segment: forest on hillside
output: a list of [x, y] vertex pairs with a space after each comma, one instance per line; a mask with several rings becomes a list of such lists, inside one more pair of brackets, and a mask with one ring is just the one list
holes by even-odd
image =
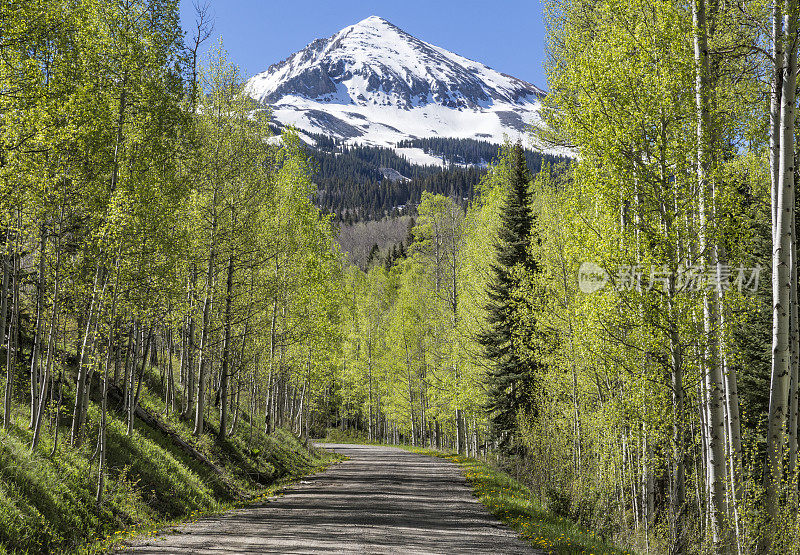
[[[506, 144], [490, 159], [486, 144], [420, 140], [409, 144], [454, 159], [489, 161], [488, 168], [414, 168], [390, 151], [320, 140], [314, 153], [289, 129], [273, 142], [274, 127], [243, 91], [244, 77], [220, 45], [199, 56], [210, 34], [206, 11], [192, 29], [180, 29], [177, 0], [11, 0], [0, 4], [0, 342], [3, 408], [0, 436], [0, 551], [56, 551], [130, 524], [211, 506], [216, 489], [238, 493], [274, 473], [258, 458], [274, 438], [301, 453], [296, 439], [329, 435], [437, 448], [491, 461], [514, 472], [549, 510], [628, 550], [645, 553], [800, 553], [798, 430], [800, 426], [800, 339], [797, 291], [796, 113], [798, 2], [618, 0], [548, 0], [548, 93], [532, 140], [576, 154], [570, 161], [531, 154], [520, 144]], [[337, 224], [352, 223], [342, 234], [358, 257], [349, 259], [337, 245]], [[147, 479], [154, 471], [178, 477], [164, 492]], [[224, 450], [234, 462], [223, 470], [207, 457]], [[383, 219], [406, 204], [414, 204], [413, 218]], [[384, 163], [412, 180], [381, 179]], [[180, 465], [164, 445], [192, 455]]]
[[[334, 220], [348, 226], [355, 222], [414, 214], [424, 191], [459, 199], [463, 204], [475, 197], [475, 188], [485, 174], [487, 166], [497, 161], [498, 145], [470, 139], [438, 138], [402, 141], [396, 145], [401, 148], [420, 148], [427, 154], [442, 159], [445, 163], [444, 167], [415, 165], [390, 148], [358, 145], [354, 146], [341, 144], [335, 140], [316, 134], [307, 134], [315, 143], [307, 149], [315, 161], [313, 179], [317, 187], [316, 205], [326, 212], [334, 215]], [[542, 165], [557, 165], [567, 160], [562, 157], [526, 149], [525, 154], [528, 166], [534, 172], [538, 172]], [[389, 179], [382, 172], [386, 169], [396, 170], [401, 176]]]

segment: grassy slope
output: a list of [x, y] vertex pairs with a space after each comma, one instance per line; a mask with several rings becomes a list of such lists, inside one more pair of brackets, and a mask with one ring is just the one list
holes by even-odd
[[[195, 459], [164, 434], [136, 420], [133, 436], [128, 437], [121, 413], [109, 411], [107, 468], [104, 504], [98, 508], [95, 503], [98, 462], [93, 459], [100, 412], [94, 403], [89, 410], [88, 440], [81, 448], [73, 450], [64, 444], [69, 432], [65, 416], [59, 431], [59, 444], [55, 456], [50, 457], [53, 433], [47, 426], [39, 447], [33, 455], [29, 449], [32, 434], [26, 427], [28, 408], [23, 406], [14, 406], [16, 425], [7, 432], [0, 431], [0, 552], [95, 552], [104, 550], [130, 535], [149, 531], [164, 523], [190, 519], [206, 513], [218, 512], [272, 492], [277, 485], [325, 465], [331, 458], [308, 449], [291, 434], [280, 430], [268, 437], [241, 418], [234, 437], [220, 443], [208, 435], [197, 439], [193, 438], [188, 424], [172, 416], [163, 418], [164, 404], [144, 387], [140, 404], [222, 469], [221, 474]], [[218, 423], [212, 417], [209, 428], [215, 430]]]

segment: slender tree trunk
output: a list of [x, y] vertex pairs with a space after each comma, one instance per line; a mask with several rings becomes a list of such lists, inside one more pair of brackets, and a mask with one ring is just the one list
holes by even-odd
[[143, 331], [138, 321], [134, 320], [131, 327], [131, 336], [128, 347], [128, 355], [126, 355], [124, 391], [125, 395], [126, 422], [127, 426], [127, 435], [132, 434], [133, 413], [135, 389], [136, 373], [143, 337]]
[[650, 549], [650, 529], [654, 515], [654, 507], [655, 503], [654, 494], [654, 477], [650, 462], [651, 456], [651, 448], [648, 436], [648, 431], [645, 423], [642, 423], [641, 460], [641, 477], [642, 499], [641, 503], [642, 509], [642, 520], [644, 525], [646, 546]]
[[[52, 458], [55, 454], [58, 447], [60, 416], [60, 411], [63, 401], [63, 392], [62, 387], [63, 371], [59, 376], [59, 377], [51, 387], [53, 392], [53, 396], [57, 399], [54, 411], [53, 412], [53, 419], [54, 423], [53, 427], [54, 431], [53, 438], [53, 445], [50, 454]], [[65, 329], [63, 335], [66, 335]]]
[[800, 354], [800, 329], [798, 325], [797, 261], [796, 236], [796, 210], [792, 209], [790, 264], [790, 300], [791, 304], [790, 323], [790, 387], [789, 410], [788, 439], [789, 446], [788, 473], [789, 479], [793, 483], [792, 494], [796, 497], [797, 489], [796, 477], [798, 446], [798, 416], [800, 387], [798, 387], [798, 366]]
[[37, 285], [36, 318], [36, 323], [34, 335], [34, 342], [31, 354], [30, 379], [30, 416], [29, 429], [33, 430], [36, 422], [36, 414], [38, 406], [38, 396], [40, 388], [41, 370], [41, 357], [43, 329], [43, 318], [45, 287], [45, 269], [46, 241], [47, 235], [45, 223], [41, 223], [40, 230], [39, 261]]
[[[718, 303], [719, 327], [721, 331], [719, 345], [719, 360], [721, 365], [723, 381], [725, 428], [727, 439], [726, 447], [728, 454], [728, 480], [729, 494], [728, 499], [737, 551], [741, 553], [740, 522], [741, 479], [742, 469], [741, 424], [739, 405], [738, 386], [736, 372], [728, 363], [728, 355], [724, 330], [726, 330], [726, 317], [724, 297], [725, 293], [724, 284], [725, 277], [722, 270], [726, 256], [724, 247], [720, 244], [716, 264], [716, 290]], [[714, 211], [715, 217], [717, 212], [715, 189]]]
[[19, 316], [19, 258], [17, 254], [16, 243], [12, 255], [12, 294], [11, 318], [7, 340], [6, 353], [6, 381], [4, 399], [3, 427], [7, 430], [11, 424], [11, 405], [13, 396], [14, 374], [18, 356]]
[[101, 413], [100, 428], [98, 444], [98, 455], [99, 459], [98, 468], [98, 474], [96, 494], [96, 505], [99, 509], [102, 503], [104, 488], [104, 479], [107, 445], [106, 447], [107, 408], [108, 386], [109, 379], [108, 375], [111, 355], [113, 346], [110, 332], [109, 334], [110, 338], [108, 343], [103, 375], [103, 386], [101, 402]]
[[[150, 326], [148, 331], [143, 354], [141, 368], [137, 380], [137, 384], [132, 406], [133, 413], [135, 416], [135, 410], [138, 405], [141, 389], [143, 379], [148, 366], [151, 364], [151, 359], [154, 348], [156, 325], [154, 324]], [[133, 418], [131, 418], [130, 422], [132, 426]]]
[[101, 310], [98, 314], [92, 335], [95, 339], [93, 345], [91, 353], [91, 363], [88, 370], [85, 387], [83, 391], [83, 399], [81, 404], [80, 421], [80, 425], [84, 426], [87, 421], [87, 417], [89, 404], [90, 392], [95, 370], [99, 368], [100, 362], [96, 357], [95, 348], [96, 350], [96, 339], [98, 335], [103, 316], [106, 310], [105, 307], [107, 279], [101, 294]]
[[686, 514], [687, 510], [685, 498], [685, 400], [685, 394], [682, 381], [682, 371], [679, 366], [677, 371], [673, 370], [672, 378], [673, 392], [673, 400], [675, 411], [675, 423], [673, 429], [673, 460], [674, 467], [672, 479], [672, 494], [670, 500], [671, 526], [671, 542], [670, 553], [677, 555], [686, 553]]
[[[7, 333], [8, 315], [8, 301], [12, 270], [9, 267], [9, 257], [4, 255], [0, 255], [0, 262], [2, 265], [3, 276], [2, 283], [2, 287], [0, 291], [1, 298], [0, 299], [0, 349], [5, 348], [7, 338], [10, 333]], [[6, 238], [6, 246], [10, 245], [10, 231]]]
[[135, 411], [138, 404], [143, 379], [150, 357], [151, 347], [153, 340], [155, 325], [153, 325], [147, 331], [145, 327], [141, 326], [141, 335], [143, 342], [143, 353], [141, 359], [141, 369], [137, 374], [136, 370], [138, 366], [137, 357], [134, 358], [131, 370], [131, 376], [129, 394], [128, 416], [127, 423], [127, 435], [130, 436], [133, 431], [133, 427], [135, 419]]
[[97, 486], [96, 495], [96, 504], [99, 508], [102, 503], [104, 488], [104, 477], [106, 461], [107, 446], [106, 442], [107, 434], [107, 408], [109, 377], [109, 369], [112, 353], [114, 349], [114, 339], [117, 334], [116, 326], [117, 318], [117, 304], [119, 277], [119, 257], [115, 264], [116, 271], [115, 274], [111, 313], [109, 320], [108, 339], [106, 350], [106, 354], [103, 372], [103, 385], [101, 401], [101, 414], [98, 444], [99, 457]]
[[[273, 392], [272, 394], [274, 368], [276, 333], [277, 318], [278, 298], [277, 293], [273, 301], [273, 306], [271, 318], [270, 341], [270, 350], [267, 389], [266, 390], [267, 395], [265, 415], [265, 433], [270, 435], [272, 428]], [[277, 264], [276, 266], [276, 275], [277, 273]]]
[[174, 404], [173, 360], [173, 330], [168, 324], [164, 329], [164, 339], [166, 350], [166, 355], [162, 357], [162, 367], [166, 366], [165, 375], [164, 391], [165, 415], [169, 414], [170, 409]]
[[303, 425], [304, 412], [306, 408], [306, 399], [307, 389], [310, 381], [311, 367], [311, 349], [309, 345], [308, 355], [306, 365], [306, 373], [300, 395], [298, 413], [298, 417], [299, 421], [298, 426], [298, 433], [301, 437], [306, 438]]
[[[728, 364], [727, 355], [721, 348], [720, 356], [723, 368], [725, 391], [725, 403], [728, 440], [728, 447], [730, 454], [730, 480], [733, 494], [732, 499], [734, 503], [734, 512], [738, 513], [738, 504], [741, 499], [742, 451], [741, 436], [741, 421], [738, 388], [738, 382], [735, 369]], [[720, 266], [718, 263], [718, 271], [717, 282], [721, 280]], [[724, 314], [720, 312], [721, 325], [724, 325]]]
[[87, 316], [86, 325], [78, 365], [78, 374], [76, 388], [75, 401], [70, 436], [70, 444], [79, 445], [83, 439], [81, 435], [84, 392], [87, 386], [87, 378], [90, 365], [87, 360], [88, 354], [93, 348], [93, 341], [94, 319], [100, 303], [101, 291], [104, 287], [105, 273], [102, 263], [99, 263], [95, 273], [92, 295]]
[[[704, 369], [705, 375], [706, 397], [705, 402], [708, 408], [709, 421], [708, 448], [708, 475], [711, 504], [709, 508], [714, 539], [718, 551], [722, 552], [726, 550], [727, 534], [725, 484], [726, 480], [725, 449], [725, 435], [721, 373], [715, 356], [707, 356], [707, 364]], [[714, 322], [713, 317], [708, 316], [708, 322]], [[715, 347], [711, 345], [705, 348], [709, 351]], [[709, 325], [708, 330], [714, 329]]]
[[764, 475], [765, 481], [767, 515], [772, 519], [776, 519], [779, 503], [779, 490], [782, 479], [785, 429], [787, 420], [790, 373], [790, 355], [789, 336], [791, 300], [791, 273], [789, 265], [792, 235], [791, 231], [792, 215], [795, 208], [794, 175], [795, 88], [797, 64], [795, 39], [797, 32], [797, 0], [785, 0], [784, 23], [787, 35], [781, 99], [780, 157], [776, 205], [774, 209], [776, 220], [773, 235], [773, 346], [767, 440], [767, 461]]
[[60, 284], [61, 240], [61, 224], [59, 224], [59, 232], [56, 247], [56, 257], [54, 275], [52, 312], [47, 337], [47, 352], [44, 367], [44, 373], [41, 380], [41, 386], [38, 398], [38, 405], [34, 422], [32, 442], [31, 443], [31, 452], [35, 451], [40, 437], [43, 418], [48, 397], [48, 388], [50, 379], [52, 365], [54, 357], [55, 339], [58, 319]]
[[[214, 269], [216, 254], [216, 239], [217, 219], [215, 214], [212, 220], [211, 242], [206, 281], [206, 289], [203, 312], [203, 324], [201, 332], [201, 341], [199, 354], [198, 373], [197, 396], [195, 416], [194, 435], [198, 436], [202, 434], [204, 430], [205, 390], [207, 360], [210, 358], [209, 337], [210, 318], [213, 302], [214, 284]], [[214, 205], [218, 204], [215, 190], [214, 199]]]
[[701, 447], [700, 451], [702, 456], [700, 457], [702, 474], [697, 474], [697, 481], [701, 484], [703, 489], [701, 498], [702, 504], [700, 515], [702, 519], [702, 524], [701, 529], [705, 536], [705, 530], [710, 529], [709, 521], [710, 491], [709, 469], [711, 457], [710, 452], [710, 419], [708, 403], [704, 402], [707, 398], [707, 390], [705, 380], [700, 380], [698, 384], [699, 413], [700, 419]]
[[670, 331], [671, 377], [674, 417], [673, 432], [673, 457], [672, 490], [670, 498], [670, 511], [671, 543], [670, 552], [674, 555], [683, 555], [686, 551], [687, 530], [686, 525], [687, 506], [685, 498], [686, 454], [686, 394], [683, 381], [683, 351], [674, 315], [674, 304], [672, 300], [676, 294], [675, 274], [671, 274], [668, 281], [669, 293], [669, 307], [672, 325]]
[[784, 44], [782, 14], [782, 0], [774, 0], [772, 18], [773, 59], [771, 85], [770, 106], [770, 161], [772, 236], [774, 242], [777, 228], [777, 212], [780, 176], [781, 134], [781, 102], [783, 87], [784, 65], [785, 61], [783, 48]]
[[240, 403], [241, 383], [237, 383], [236, 391], [232, 398], [231, 411], [232, 409], [233, 416], [230, 427], [228, 431], [228, 436], [232, 436], [234, 433], [237, 427], [241, 410], [240, 409]]
[[187, 316], [186, 361], [186, 381], [184, 385], [184, 389], [186, 402], [184, 407], [183, 416], [188, 419], [194, 406], [195, 384], [194, 360], [195, 348], [195, 322], [194, 318], [196, 303], [196, 296], [195, 294], [197, 278], [197, 267], [193, 265], [190, 278], [187, 287], [187, 292], [189, 308]]
[[219, 435], [220, 439], [224, 438], [227, 430], [228, 412], [228, 381], [231, 366], [230, 362], [231, 352], [231, 317], [233, 292], [234, 262], [232, 254], [228, 261], [226, 289], [225, 321], [223, 326], [225, 327], [222, 360], [222, 366], [220, 380], [220, 395], [221, 401]]
[[373, 395], [372, 372], [372, 343], [371, 328], [368, 332], [367, 344], [368, 364], [368, 440], [373, 440]]
[[135, 415], [136, 397], [137, 369], [141, 358], [143, 367], [146, 363], [144, 353], [146, 340], [145, 335], [145, 327], [139, 322], [135, 323], [133, 354], [129, 371], [129, 377], [126, 381], [126, 407], [127, 411], [126, 416], [126, 436], [132, 436]]
[[413, 388], [411, 368], [411, 360], [408, 347], [407, 339], [404, 335], [405, 345], [406, 371], [407, 375], [408, 387], [409, 405], [411, 429], [411, 445], [416, 446], [416, 435], [415, 420], [413, 398]]
[[[706, 290], [704, 296], [704, 327], [707, 338], [703, 356], [708, 410], [709, 414], [709, 485], [711, 489], [710, 510], [714, 543], [717, 551], [722, 552], [726, 550], [728, 539], [726, 519], [725, 488], [726, 475], [725, 456], [726, 431], [724, 422], [722, 369], [719, 357], [719, 338], [716, 291]], [[709, 182], [709, 166], [711, 162], [711, 133], [709, 68], [707, 38], [706, 5], [705, 0], [694, 0], [693, 6], [695, 66], [696, 70], [697, 152], [697, 172], [700, 203], [699, 207], [700, 223], [700, 247], [707, 267], [717, 268], [715, 241], [710, 238], [711, 226], [709, 220], [709, 195], [713, 196]]]
[[141, 323], [134, 320], [133, 343], [131, 355], [130, 365], [126, 372], [125, 391], [126, 405], [126, 435], [131, 436], [133, 428], [135, 405], [135, 393], [137, 370], [145, 339], [144, 335], [145, 331]]

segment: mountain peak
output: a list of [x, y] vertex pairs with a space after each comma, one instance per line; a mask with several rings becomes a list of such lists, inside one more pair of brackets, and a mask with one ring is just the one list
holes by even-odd
[[409, 43], [417, 40], [412, 36], [382, 17], [373, 15], [339, 31], [328, 40], [333, 41], [339, 48], [344, 47], [350, 49], [361, 47], [366, 51], [370, 51], [375, 54], [386, 55], [381, 50], [386, 46]]
[[[544, 93], [535, 86], [416, 38], [381, 17], [373, 15], [324, 39], [315, 40], [299, 51], [249, 80], [246, 89], [255, 100], [272, 107], [275, 119], [310, 131], [331, 134], [347, 139], [366, 139], [379, 127], [383, 143], [390, 136], [398, 140], [411, 137], [440, 136], [462, 136], [503, 141], [503, 134], [523, 134], [531, 115], [538, 110], [538, 100]], [[465, 119], [468, 112], [476, 117]]]
[[376, 15], [372, 15], [347, 28], [343, 29], [339, 34], [345, 34], [349, 31], [364, 32], [381, 37], [387, 34], [398, 34], [413, 38], [404, 31], [386, 19]]
[[377, 15], [373, 15], [368, 17], [353, 25], [353, 27], [366, 27], [387, 26], [396, 27], [385, 19]]

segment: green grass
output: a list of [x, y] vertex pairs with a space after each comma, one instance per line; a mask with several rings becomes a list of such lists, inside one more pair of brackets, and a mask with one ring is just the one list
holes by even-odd
[[[315, 464], [305, 469], [305, 473], [290, 474], [278, 479], [269, 486], [258, 490], [257, 494], [245, 500], [219, 503], [214, 507], [207, 509], [197, 509], [180, 517], [169, 520], [146, 522], [115, 531], [78, 549], [76, 553], [85, 554], [108, 553], [124, 546], [131, 541], [138, 538], [151, 537], [164, 533], [168, 533], [172, 528], [180, 524], [196, 522], [202, 518], [208, 517], [241, 507], [260, 502], [270, 497], [282, 495], [285, 488], [309, 473], [323, 471], [329, 466], [339, 461], [343, 457], [333, 454], [321, 453]], [[288, 433], [279, 430], [277, 434]]]
[[374, 440], [370, 441], [364, 432], [348, 429], [342, 430], [338, 428], [329, 428], [326, 430], [326, 434], [322, 442], [331, 443], [375, 445], [382, 444], [378, 441]]
[[[63, 408], [57, 452], [51, 457], [54, 429], [46, 424], [36, 453], [30, 453], [31, 432], [27, 429], [28, 410], [26, 402], [12, 406], [15, 424], [6, 431], [0, 430], [0, 553], [93, 553], [104, 552], [135, 536], [152, 534], [165, 526], [220, 512], [273, 495], [286, 484], [331, 463], [335, 457], [306, 447], [290, 432], [279, 430], [268, 436], [241, 419], [235, 435], [220, 442], [210, 433], [198, 438], [192, 436], [189, 424], [172, 415], [163, 417], [164, 405], [158, 396], [143, 388], [140, 404], [158, 416], [166, 426], [175, 431], [222, 470], [220, 474], [179, 448], [167, 435], [136, 420], [132, 436], [127, 436], [122, 414], [110, 410], [108, 414], [107, 441], [108, 450], [103, 504], [98, 508], [95, 502], [98, 461], [93, 459], [100, 417], [98, 406], [92, 402], [88, 412], [87, 440], [79, 449], [67, 447], [69, 406]], [[218, 422], [211, 417], [209, 431], [217, 430]], [[71, 399], [71, 393], [65, 391], [64, 400]]]
[[528, 488], [507, 474], [496, 469], [481, 461], [454, 454], [427, 449], [404, 446], [403, 448], [413, 452], [443, 458], [461, 466], [464, 475], [471, 485], [475, 496], [493, 514], [517, 532], [535, 547], [554, 554], [629, 554], [630, 552], [615, 548], [603, 541], [591, 531], [583, 529], [576, 523], [547, 511], [534, 497]]

